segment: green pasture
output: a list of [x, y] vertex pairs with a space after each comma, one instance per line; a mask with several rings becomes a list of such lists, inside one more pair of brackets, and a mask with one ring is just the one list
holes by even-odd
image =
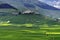
[[9, 15], [11, 16], [0, 16], [0, 40], [60, 40], [60, 23], [58, 22], [54, 22], [53, 19], [50, 18], [42, 15], [38, 15], [32, 14], [34, 15], [30, 14], [24, 14], [22, 15], [23, 14], [16, 16]]

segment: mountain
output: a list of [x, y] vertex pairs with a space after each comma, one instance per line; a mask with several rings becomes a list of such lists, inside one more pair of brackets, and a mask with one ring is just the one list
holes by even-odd
[[20, 10], [21, 10], [21, 8], [27, 9], [30, 8], [35, 8], [35, 6], [37, 6], [44, 9], [55, 10], [60, 10], [60, 9], [56, 8], [45, 3], [37, 0], [14, 0], [16, 1], [12, 0], [0, 0], [7, 3], [15, 7]]
[[60, 18], [60, 9], [56, 8], [45, 3], [37, 0], [19, 0], [13, 1], [15, 0], [0, 0], [7, 3], [18, 9], [19, 11], [23, 12], [27, 10], [31, 10], [38, 14], [41, 14], [49, 17], [56, 18]]
[[2, 3], [1, 5], [0, 3], [0, 9], [7, 8], [5, 9], [10, 8], [17, 9], [12, 6], [6, 3]]
[[32, 4], [28, 3], [24, 3], [23, 5], [28, 8], [34, 8], [36, 7]]

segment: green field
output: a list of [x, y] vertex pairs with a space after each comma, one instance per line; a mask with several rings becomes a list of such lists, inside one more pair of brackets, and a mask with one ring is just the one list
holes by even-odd
[[[32, 14], [34, 15], [28, 14], [21, 15], [23, 14], [16, 16], [0, 16], [0, 40], [60, 40], [60, 23], [58, 22], [54, 22], [53, 19], [50, 18], [45, 16], [39, 15]], [[8, 21], [9, 21], [9, 22], [8, 23]]]

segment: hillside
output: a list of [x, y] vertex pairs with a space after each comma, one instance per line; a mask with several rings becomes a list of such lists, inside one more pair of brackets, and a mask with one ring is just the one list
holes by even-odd
[[[9, 16], [7, 15], [7, 16], [0, 16], [0, 33], [1, 35], [0, 35], [1, 40], [47, 40], [54, 37], [54, 38], [56, 38], [56, 40], [60, 38], [57, 38], [57, 37], [60, 37], [60, 36], [57, 35], [60, 35], [60, 33], [59, 33], [60, 31], [57, 30], [60, 30], [59, 28], [60, 28], [59, 26], [60, 26], [60, 24], [58, 22], [55, 22], [53, 21], [54, 20], [48, 17], [42, 15], [35, 15], [35, 14], [22, 14], [17, 16], [13, 16], [11, 15]], [[52, 34], [53, 34], [53, 37], [52, 37]], [[55, 33], [57, 33], [55, 34]], [[56, 36], [55, 36], [56, 35]]]

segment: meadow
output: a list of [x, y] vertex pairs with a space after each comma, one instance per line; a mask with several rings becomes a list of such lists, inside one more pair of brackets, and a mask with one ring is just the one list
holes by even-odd
[[42, 15], [38, 15], [32, 14], [34, 15], [29, 14], [25, 14], [23, 15], [22, 13], [21, 15], [15, 16], [10, 16], [12, 15], [8, 16], [0, 16], [0, 40], [59, 40], [60, 38], [60, 23], [59, 22], [55, 22], [50, 18]]

